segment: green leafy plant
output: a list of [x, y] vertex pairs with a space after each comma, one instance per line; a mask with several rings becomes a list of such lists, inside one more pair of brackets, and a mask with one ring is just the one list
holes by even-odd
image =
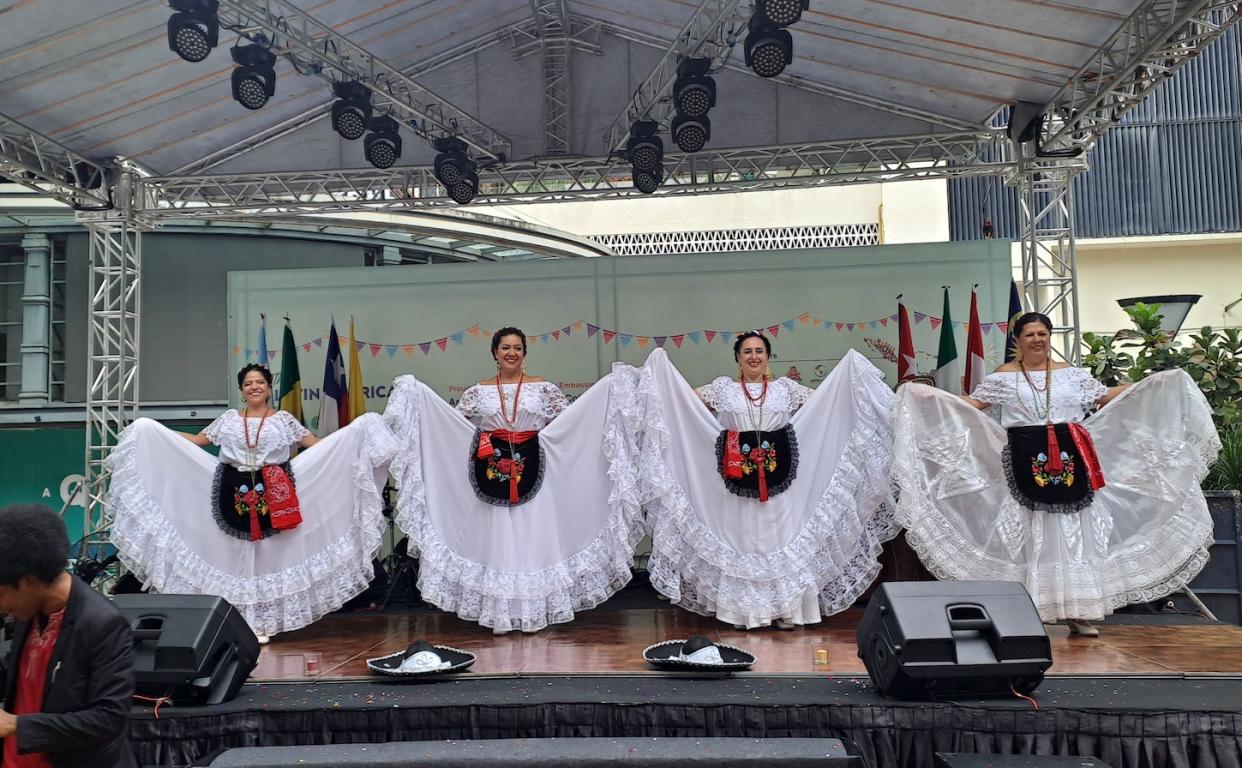
[[1235, 424], [1220, 431], [1222, 449], [1217, 460], [1211, 468], [1203, 484], [1204, 490], [1242, 490], [1242, 424]]
[[1095, 378], [1108, 386], [1115, 386], [1122, 383], [1134, 362], [1133, 356], [1118, 349], [1115, 335], [1099, 335], [1088, 332], [1083, 334], [1082, 341], [1087, 350], [1082, 361]]
[[1200, 387], [1212, 408], [1215, 421], [1223, 427], [1242, 424], [1242, 329], [1231, 328], [1218, 331], [1205, 326], [1198, 333], [1191, 336], [1191, 346], [1186, 350], [1182, 366]]
[[1140, 303], [1124, 308], [1136, 328], [1119, 330], [1114, 338], [1119, 341], [1122, 348], [1135, 350], [1132, 362], [1125, 377], [1130, 381], [1137, 381], [1153, 373], [1183, 366], [1183, 354], [1174, 338], [1160, 328], [1163, 317], [1160, 304], [1149, 305]]

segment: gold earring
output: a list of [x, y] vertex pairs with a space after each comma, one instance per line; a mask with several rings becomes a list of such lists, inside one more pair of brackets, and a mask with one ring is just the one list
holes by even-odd
[[501, 365], [498, 359], [495, 361], [496, 367], [498, 371], [501, 369]]

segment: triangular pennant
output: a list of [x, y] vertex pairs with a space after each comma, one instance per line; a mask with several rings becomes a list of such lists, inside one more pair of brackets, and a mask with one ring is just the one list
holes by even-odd
[[313, 340], [315, 347], [321, 348], [325, 337], [321, 337]]
[[567, 336], [571, 335], [572, 326], [565, 326], [565, 327], [561, 329], [561, 332]]
[[811, 316], [809, 312], [805, 312], [796, 318], [804, 324], [810, 324]]
[[707, 343], [711, 343], [717, 335], [718, 331], [708, 330], [704, 330], [703, 333], [707, 342]]
[[667, 340], [668, 336], [655, 336], [654, 339], [656, 346], [662, 349]]
[[932, 317], [929, 316], [928, 319], [932, 329], [935, 330], [940, 326], [942, 322], [940, 318]]
[[638, 344], [641, 349], [644, 349], [651, 340], [650, 337], [644, 336], [637, 337]]
[[237, 355], [241, 353], [241, 348], [238, 346], [233, 346], [231, 349], [233, 355]]
[[915, 319], [915, 323], [916, 325], [922, 322], [927, 316], [919, 312], [915, 311], [913, 312]]
[[480, 332], [480, 329], [478, 325], [474, 325], [467, 329], [470, 336], [475, 337], [479, 336]]
[[445, 351], [447, 347], [448, 342], [448, 338], [446, 337], [435, 340], [435, 344], [438, 346], [441, 351]]
[[874, 329], [877, 327], [878, 321], [874, 320], [868, 322], [868, 326], [870, 329]]
[[994, 325], [990, 323], [980, 323], [980, 329], [983, 334], [990, 333]]
[[[588, 323], [586, 326], [588, 338], [592, 338], [599, 330], [599, 327]], [[606, 337], [605, 342], [610, 341], [610, 339]]]
[[[357, 351], [361, 352], [367, 347], [367, 343], [360, 341], [355, 341], [354, 344]], [[347, 343], [347, 339], [341, 339], [342, 343]]]
[[676, 348], [680, 349], [685, 339], [685, 334], [675, 335], [671, 337], [673, 341]]
[[789, 320], [785, 321], [780, 324], [787, 330], [792, 331], [794, 327], [794, 318]]
[[389, 358], [394, 358], [398, 350], [398, 345], [393, 345], [389, 344], [391, 345], [386, 345], [385, 350]]
[[458, 345], [462, 345], [464, 337], [464, 333], [462, 330], [451, 335], [451, 339]]
[[432, 344], [431, 342], [423, 342], [418, 344], [419, 349], [421, 350], [424, 355], [428, 355]]
[[622, 347], [626, 347], [630, 342], [634, 338], [630, 335], [624, 334], [619, 334], [620, 339]]
[[687, 334], [693, 343], [698, 344], [701, 338], [702, 332], [698, 331], [694, 331]]
[[820, 326], [824, 325], [824, 321], [821, 319], [816, 317], [812, 317], [812, 321], [815, 326]]
[[255, 350], [249, 349], [251, 348], [247, 348], [244, 350], [245, 354], [245, 357], [248, 361], [252, 356]]
[[887, 317], [879, 319], [879, 322], [882, 326], [887, 327], [887, 322], [888, 324], [889, 318]]
[[311, 344], [312, 343], [308, 342], [301, 345], [304, 351], [309, 352], [311, 348]]
[[579, 320], [573, 323], [573, 329], [579, 331], [583, 330], [584, 321]]
[[273, 351], [269, 351], [268, 356], [269, 360], [273, 360], [277, 358], [279, 354], [279, 351], [275, 350]]
[[539, 337], [542, 342], [546, 343], [549, 341], [550, 335], [551, 334], [541, 334]]
[[412, 357], [413, 352], [417, 346], [414, 344], [406, 344], [401, 346], [401, 350], [406, 357]]
[[377, 357], [379, 353], [383, 350], [384, 345], [377, 343], [369, 343], [368, 347], [373, 357]]
[[846, 326], [847, 330], [852, 332], [854, 329], [856, 324], [854, 323], [846, 323]]
[[528, 345], [533, 346], [538, 343], [540, 337], [536, 336], [530, 336], [528, 339]]
[[834, 324], [837, 331], [839, 332], [843, 330], [845, 326], [845, 324], [841, 322], [835, 322]]
[[995, 324], [998, 329], [1005, 333], [1008, 333], [1008, 328], [1009, 324], [1006, 320], [1005, 322], [999, 322]]
[[767, 328], [768, 331], [774, 338], [778, 336], [780, 328], [780, 325], [775, 325], [769, 326]]
[[604, 342], [607, 343], [611, 343], [616, 334], [616, 332], [605, 329], [603, 332]]
[[554, 330], [551, 334], [554, 339], [559, 341], [561, 332], [560, 330]]

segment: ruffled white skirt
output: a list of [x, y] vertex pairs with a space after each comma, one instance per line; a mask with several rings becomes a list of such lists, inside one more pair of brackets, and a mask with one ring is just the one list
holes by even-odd
[[208, 453], [151, 419], [141, 418], [126, 428], [108, 459], [112, 474], [109, 491], [110, 535], [125, 566], [148, 587], [162, 593], [218, 595], [232, 603], [256, 632], [272, 635], [307, 626], [365, 590], [374, 575], [372, 561], [380, 547], [384, 527], [382, 490], [397, 443], [377, 414], [366, 414], [291, 460], [303, 521], [297, 528], [251, 542], [221, 531], [212, 515], [211, 492], [217, 461]]
[[423, 598], [442, 609], [496, 630], [537, 631], [551, 624], [572, 621], [576, 612], [595, 607], [629, 583], [634, 549], [642, 534], [634, 471], [635, 436], [632, 429], [637, 370], [619, 365], [538, 433], [543, 455], [543, 482], [533, 497], [516, 507], [493, 506], [479, 499], [469, 480], [471, 444], [476, 427], [413, 376], [397, 377], [384, 416], [401, 444], [392, 469], [399, 487], [397, 523], [409, 536], [411, 553], [420, 557], [419, 588]]
[[756, 628], [780, 619], [805, 625], [848, 608], [878, 576], [881, 544], [898, 533], [890, 503], [889, 463], [892, 440], [888, 416], [893, 396], [878, 369], [857, 352], [850, 351], [791, 420], [800, 455], [796, 477], [788, 489], [765, 502], [730, 494], [720, 476], [714, 447], [721, 428], [662, 350], [654, 350], [644, 365], [640, 387], [644, 426], [639, 471], [653, 541], [649, 565], [653, 586], [679, 606], [735, 624]]
[[1000, 457], [1007, 442], [1007, 432], [991, 418], [952, 395], [915, 383], [900, 388], [894, 412], [895, 444], [892, 476], [899, 486], [898, 516], [909, 542], [929, 569], [940, 579], [1020, 581], [1027, 587], [1043, 620], [1101, 618], [1124, 605], [1158, 599], [1188, 583], [1205, 565], [1212, 540], [1212, 524], [1200, 483], [1221, 448], [1207, 402], [1188, 374], [1180, 370], [1158, 373], [1136, 384], [1084, 422], [1094, 441], [1106, 483], [1085, 510], [1069, 513], [1045, 513], [1029, 509], [1012, 496]]

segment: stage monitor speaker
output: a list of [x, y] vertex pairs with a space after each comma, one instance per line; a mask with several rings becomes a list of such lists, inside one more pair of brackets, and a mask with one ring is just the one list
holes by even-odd
[[883, 695], [901, 699], [923, 699], [949, 696], [1030, 693], [1038, 687], [1052, 662], [1050, 642], [1026, 588], [1016, 582], [943, 582], [891, 582], [883, 584], [872, 596], [857, 630], [858, 652], [876, 688]]
[[157, 697], [170, 695], [177, 706], [216, 704], [232, 700], [257, 663], [260, 649], [256, 636], [237, 610], [223, 598], [205, 595], [148, 594], [115, 595], [114, 602], [130, 623], [134, 638], [136, 692], [142, 695]]

